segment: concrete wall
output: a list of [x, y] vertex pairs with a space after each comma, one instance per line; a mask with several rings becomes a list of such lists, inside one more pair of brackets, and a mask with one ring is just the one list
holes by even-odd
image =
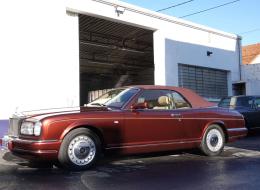
[[260, 64], [250, 64], [246, 65], [243, 65], [242, 68], [242, 80], [246, 82], [246, 95], [260, 95]]
[[[154, 30], [154, 53], [155, 75], [155, 84], [160, 85], [178, 85], [178, 63], [188, 64], [220, 69], [229, 71], [228, 82], [230, 96], [232, 93], [232, 82], [238, 81], [240, 80], [239, 65], [239, 56], [240, 46], [237, 42], [237, 36], [193, 23], [180, 19], [171, 17], [144, 9], [118, 1], [106, 0], [70, 0], [67, 5], [67, 10], [74, 12], [98, 17], [118, 22], [120, 22], [152, 30]], [[116, 7], [120, 6], [125, 9], [124, 13], [119, 15], [116, 12]], [[214, 52], [209, 58], [206, 54], [207, 51]]]
[[29, 110], [43, 108], [71, 106], [79, 105], [79, 59], [78, 26], [78, 20], [77, 16], [70, 16], [66, 14], [65, 1], [61, 0], [25, 0], [21, 1], [17, 0], [0, 1], [0, 22], [1, 26], [0, 35], [0, 85], [1, 89], [0, 94], [0, 119], [6, 119], [17, 110]]

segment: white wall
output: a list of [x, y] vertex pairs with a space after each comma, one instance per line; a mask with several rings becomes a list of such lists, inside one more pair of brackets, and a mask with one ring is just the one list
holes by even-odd
[[[237, 43], [237, 36], [193, 23], [180, 19], [171, 17], [118, 1], [106, 0], [70, 0], [67, 4], [67, 10], [74, 12], [107, 19], [149, 29], [154, 30], [154, 52], [155, 74], [155, 84], [160, 85], [178, 85], [178, 63], [182, 63], [220, 69], [226, 70], [230, 72], [229, 75], [230, 81], [228, 81], [229, 91], [230, 96], [232, 92], [232, 82], [239, 81], [239, 46]], [[124, 7], [126, 12], [118, 16], [115, 10], [117, 6]], [[208, 50], [214, 53], [209, 57], [205, 55]]]
[[78, 18], [74, 16], [69, 16], [66, 14], [65, 1], [61, 0], [25, 0], [21, 1], [17, 0], [6, 0], [0, 2], [0, 23], [1, 27], [0, 34], [0, 50], [1, 54], [0, 59], [0, 119], [6, 119], [17, 110], [26, 110], [55, 107], [79, 105], [79, 67]]
[[243, 65], [242, 68], [242, 78], [246, 83], [246, 95], [260, 95], [260, 64], [250, 64], [246, 65]]
[[254, 60], [249, 64], [260, 64], [260, 54], [258, 55], [254, 58]]

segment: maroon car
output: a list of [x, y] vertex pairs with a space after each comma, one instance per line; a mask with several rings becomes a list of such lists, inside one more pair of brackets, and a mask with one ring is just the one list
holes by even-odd
[[9, 136], [3, 139], [3, 144], [6, 144], [11, 152], [17, 155], [31, 160], [36, 159], [41, 159], [51, 161], [58, 161], [62, 167], [73, 169], [86, 169], [93, 165], [104, 152], [113, 151], [123, 154], [142, 153], [146, 153], [160, 151], [166, 151], [179, 149], [200, 148], [205, 155], [213, 156], [218, 155], [222, 152], [225, 143], [237, 139], [246, 135], [247, 131], [243, 117], [238, 112], [226, 109], [214, 107], [208, 102], [190, 90], [176, 87], [156, 86], [132, 86], [125, 88], [118, 94], [104, 103], [95, 104], [97, 107], [82, 107], [75, 109], [30, 115], [31, 114], [23, 114], [10, 119]]

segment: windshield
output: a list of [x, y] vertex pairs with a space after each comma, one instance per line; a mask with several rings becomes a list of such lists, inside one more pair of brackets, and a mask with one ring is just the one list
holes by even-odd
[[119, 89], [114, 89], [107, 92], [96, 99], [88, 104], [88, 106], [101, 106], [103, 105], [110, 100], [116, 96], [121, 92], [126, 89], [124, 88], [117, 88]]
[[219, 102], [218, 106], [221, 107], [227, 108], [234, 107], [235, 106], [236, 98], [234, 97], [226, 97], [228, 98], [224, 98]]
[[127, 103], [131, 98], [132, 97], [136, 94], [139, 89], [133, 88], [129, 88], [127, 89], [126, 89], [121, 92], [116, 96], [104, 104], [105, 106], [117, 108], [122, 108], [125, 103]]

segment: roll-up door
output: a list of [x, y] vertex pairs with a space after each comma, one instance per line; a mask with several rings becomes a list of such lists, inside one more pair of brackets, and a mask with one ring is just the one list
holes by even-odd
[[200, 95], [207, 98], [220, 98], [228, 95], [227, 75], [228, 73], [227, 71], [223, 70], [209, 68], [190, 65], [183, 64], [179, 64], [178, 66], [179, 78], [179, 86], [191, 89], [198, 93]]

